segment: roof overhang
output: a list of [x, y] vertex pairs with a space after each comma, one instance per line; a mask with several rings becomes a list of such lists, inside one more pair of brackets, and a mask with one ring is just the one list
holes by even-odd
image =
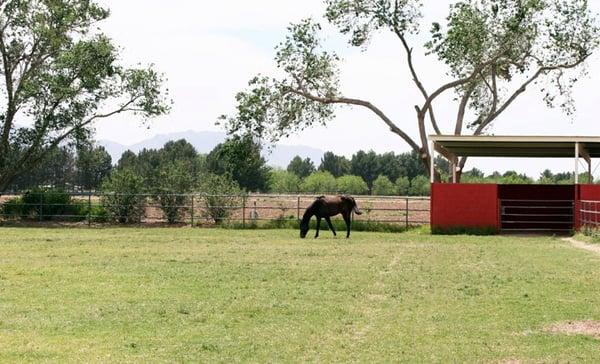
[[458, 157], [512, 157], [535, 158], [574, 158], [578, 149], [578, 156], [587, 159], [600, 157], [600, 137], [560, 136], [466, 136], [444, 135], [432, 135], [428, 138], [434, 143], [435, 150], [452, 160]]

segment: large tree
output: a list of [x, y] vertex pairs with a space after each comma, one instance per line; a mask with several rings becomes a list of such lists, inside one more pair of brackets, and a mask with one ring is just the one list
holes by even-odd
[[316, 171], [315, 166], [311, 159], [307, 157], [307, 158], [303, 159], [297, 155], [290, 162], [287, 167], [287, 172], [293, 173], [301, 179], [305, 178]]
[[109, 39], [97, 29], [98, 23], [109, 16], [109, 11], [91, 0], [9, 0], [0, 2], [0, 100], [4, 105], [0, 110], [0, 191], [4, 190], [15, 178], [36, 166], [44, 157], [48, 151], [60, 145], [89, 138], [95, 122], [120, 113], [131, 112], [144, 119], [166, 113], [170, 109], [163, 90], [163, 77], [151, 68], [130, 69], [118, 64], [119, 50]]
[[231, 138], [216, 146], [208, 155], [206, 159], [206, 167], [209, 172], [218, 175], [226, 175], [231, 178], [242, 188], [252, 192], [263, 191], [267, 191], [268, 189], [270, 174], [270, 170], [261, 154], [261, 145], [252, 139], [252, 137], [237, 137]]
[[[415, 120], [418, 127], [418, 135], [409, 135], [404, 126], [367, 98], [350, 97], [343, 94], [339, 84], [339, 58], [335, 53], [324, 50], [320, 36], [321, 26], [310, 18], [290, 26], [288, 36], [277, 48], [275, 60], [281, 76], [277, 78], [260, 75], [250, 80], [249, 89], [237, 95], [237, 111], [234, 116], [221, 118], [229, 133], [249, 133], [274, 141], [315, 124], [325, 124], [335, 116], [337, 106], [346, 105], [366, 108], [376, 115], [416, 153], [428, 172], [430, 149], [427, 142], [427, 133], [480, 134], [488, 132], [492, 123], [528, 89], [537, 86], [549, 106], [559, 106], [568, 113], [573, 111], [572, 89], [583, 69], [582, 65], [598, 46], [599, 34], [598, 26], [586, 0], [457, 0], [450, 8], [445, 25], [435, 22], [431, 28], [430, 40], [425, 44], [428, 56], [437, 57], [446, 68], [449, 79], [434, 87], [425, 84], [413, 56], [413, 41], [422, 35], [420, 0], [326, 0], [325, 18], [343, 34], [349, 36], [351, 45], [365, 49], [376, 32], [388, 32], [394, 35], [405, 55], [404, 63], [422, 100], [415, 100]], [[457, 111], [451, 126], [436, 119], [435, 109], [442, 95], [453, 92], [457, 100]], [[458, 161], [459, 169], [465, 166], [466, 158]]]
[[76, 163], [77, 175], [76, 182], [81, 189], [88, 190], [99, 189], [104, 179], [109, 176], [112, 170], [112, 158], [103, 146], [96, 146], [89, 144], [86, 144], [78, 146]]
[[345, 157], [336, 155], [332, 152], [326, 152], [321, 159], [321, 163], [319, 167], [319, 171], [327, 171], [331, 173], [335, 178], [348, 174], [351, 168], [350, 161]]

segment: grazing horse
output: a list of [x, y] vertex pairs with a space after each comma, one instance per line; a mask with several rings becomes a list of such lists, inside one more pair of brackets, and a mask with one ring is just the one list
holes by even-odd
[[309, 229], [309, 222], [312, 216], [316, 216], [317, 220], [316, 234], [314, 238], [318, 238], [319, 234], [321, 219], [324, 218], [335, 237], [336, 236], [336, 232], [332, 224], [330, 217], [335, 215], [342, 214], [347, 228], [347, 239], [350, 235], [351, 219], [351, 213], [353, 212], [358, 215], [362, 214], [358, 208], [355, 199], [349, 196], [342, 195], [342, 196], [327, 197], [323, 196], [318, 197], [307, 209], [303, 216], [300, 226], [300, 237], [305, 238]]

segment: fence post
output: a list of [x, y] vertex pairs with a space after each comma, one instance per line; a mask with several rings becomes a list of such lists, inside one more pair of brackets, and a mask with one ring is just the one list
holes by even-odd
[[408, 230], [409, 226], [409, 199], [407, 198], [404, 200], [406, 201], [405, 218], [406, 230]]
[[191, 197], [191, 226], [193, 229], [194, 225], [194, 194], [192, 194]]
[[40, 211], [39, 220], [40, 222], [43, 221], [43, 208], [44, 198], [43, 200], [44, 193], [42, 192], [40, 192]]
[[90, 190], [88, 193], [88, 212], [87, 216], [88, 222], [88, 227], [91, 227], [91, 211], [92, 207], [91, 200], [92, 194]]
[[246, 199], [247, 197], [245, 193], [242, 198], [242, 227], [245, 228], [246, 226]]

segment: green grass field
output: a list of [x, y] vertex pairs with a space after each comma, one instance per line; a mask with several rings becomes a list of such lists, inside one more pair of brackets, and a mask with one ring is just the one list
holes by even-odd
[[544, 329], [555, 323], [572, 320], [600, 320], [600, 256], [576, 249], [556, 238], [433, 236], [417, 232], [398, 234], [354, 233], [352, 239], [334, 238], [324, 231], [321, 239], [300, 240], [294, 230], [241, 231], [193, 229], [119, 229], [87, 230], [2, 228], [0, 232], [0, 362], [44, 361], [59, 362], [274, 362], [305, 361], [338, 362], [407, 362], [553, 362], [596, 361], [600, 356], [600, 340], [589, 336], [550, 334]]

